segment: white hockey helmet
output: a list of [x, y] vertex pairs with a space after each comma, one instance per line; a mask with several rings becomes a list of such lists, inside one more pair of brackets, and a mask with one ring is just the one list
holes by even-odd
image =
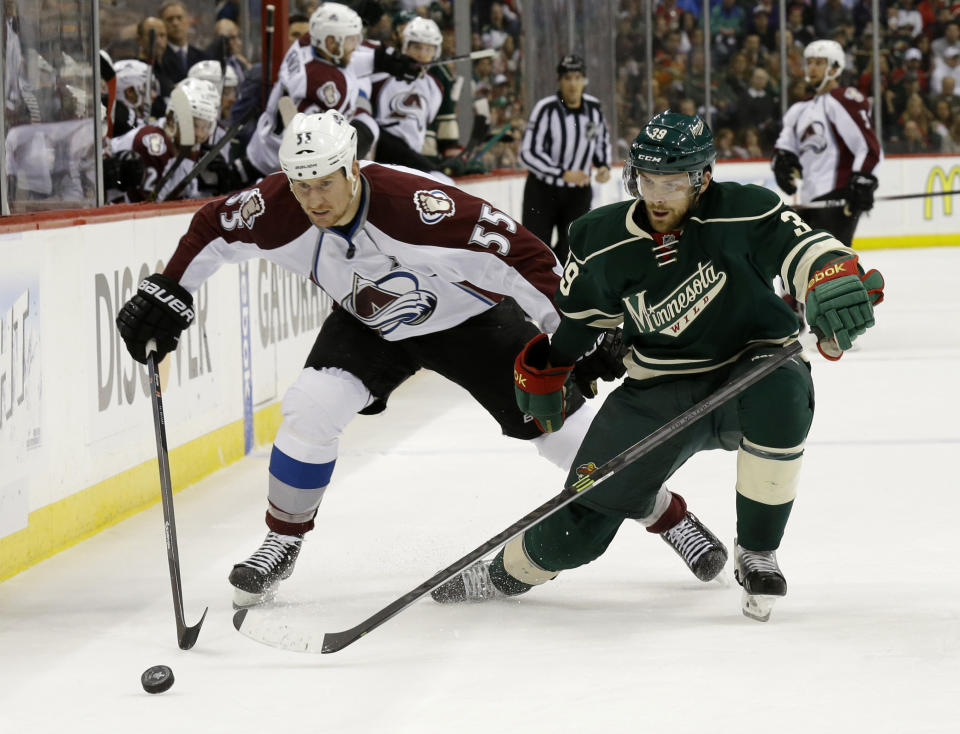
[[211, 131], [219, 118], [220, 104], [220, 95], [215, 85], [203, 79], [187, 77], [176, 85], [171, 93], [167, 108], [167, 117], [173, 112], [180, 131], [179, 145], [192, 146], [197, 143], [195, 119], [209, 123]]
[[807, 83], [812, 82], [806, 70], [806, 62], [812, 58], [820, 58], [828, 60], [827, 69], [819, 88], [821, 88], [830, 81], [838, 78], [842, 73], [846, 64], [846, 58], [844, 50], [838, 42], [831, 40], [817, 40], [810, 43], [805, 47], [803, 55], [804, 59], [804, 78]]
[[[345, 48], [349, 40], [353, 39], [354, 47], [359, 46], [362, 40], [362, 22], [360, 16], [348, 6], [333, 2], [324, 2], [310, 17], [309, 29], [312, 45], [315, 49], [339, 63], [343, 58]], [[336, 40], [338, 48], [337, 54], [330, 53], [326, 46], [326, 40], [330, 36]]]
[[401, 35], [402, 41], [401, 52], [406, 53], [409, 43], [414, 42], [435, 46], [434, 59], [439, 58], [443, 39], [439, 26], [431, 19], [418, 16], [409, 21], [403, 28]]
[[300, 180], [321, 178], [329, 175], [342, 168], [348, 180], [353, 180], [353, 164], [356, 159], [357, 143], [357, 131], [336, 109], [317, 114], [297, 113], [285, 128], [279, 152], [280, 167], [290, 180]]
[[137, 99], [132, 103], [139, 115], [143, 113], [143, 108], [147, 106], [147, 87], [148, 81], [151, 77], [151, 71], [149, 65], [141, 61], [133, 59], [118, 60], [114, 65], [116, 76], [116, 88], [118, 97], [126, 104], [131, 104], [126, 95], [126, 89], [133, 89]]
[[239, 80], [235, 71], [228, 65], [222, 66], [220, 62], [215, 60], [204, 60], [196, 63], [189, 68], [187, 76], [191, 78], [203, 79], [212, 83], [217, 87], [218, 92], [222, 95], [224, 87], [234, 87], [238, 86]]

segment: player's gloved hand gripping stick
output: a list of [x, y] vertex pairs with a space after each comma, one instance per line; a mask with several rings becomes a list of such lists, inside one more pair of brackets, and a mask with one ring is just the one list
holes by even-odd
[[533, 416], [538, 427], [545, 432], [554, 432], [561, 428], [566, 414], [565, 405], [566, 388], [565, 384], [575, 365], [557, 366], [549, 366], [550, 343], [547, 334], [540, 333], [528, 342], [515, 359], [514, 372], [515, 393], [518, 406], [527, 415]]

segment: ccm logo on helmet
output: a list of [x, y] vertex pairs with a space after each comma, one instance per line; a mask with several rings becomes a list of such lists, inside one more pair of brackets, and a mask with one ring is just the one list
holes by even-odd
[[644, 154], [639, 154], [634, 157], [638, 160], [653, 162], [660, 162], [664, 159], [659, 156], [655, 156]]
[[171, 310], [180, 315], [189, 322], [193, 320], [195, 316], [194, 310], [185, 303], [168, 292], [160, 286], [145, 279], [138, 285], [138, 290], [143, 292], [151, 296], [159, 302], [167, 305]]

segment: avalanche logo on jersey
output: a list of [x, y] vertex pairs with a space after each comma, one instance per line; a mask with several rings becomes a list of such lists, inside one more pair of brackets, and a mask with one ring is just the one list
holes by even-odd
[[166, 152], [166, 143], [162, 134], [158, 133], [149, 133], [143, 137], [142, 142], [148, 153], [153, 156], [158, 157], [162, 155]]
[[698, 263], [696, 270], [663, 299], [658, 303], [650, 305], [646, 304], [647, 290], [624, 297], [625, 311], [633, 320], [640, 334], [658, 333], [665, 336], [678, 337], [714, 301], [724, 287], [727, 277], [725, 271], [717, 271], [712, 262]]
[[400, 118], [400, 119], [409, 118], [416, 122], [418, 130], [422, 131], [426, 123], [426, 106], [421, 95], [416, 92], [404, 91], [393, 96], [388, 105], [391, 117]]
[[243, 191], [228, 198], [224, 203], [224, 207], [231, 207], [240, 201], [240, 205], [237, 210], [230, 212], [225, 211], [220, 213], [220, 224], [226, 230], [231, 231], [237, 228], [252, 229], [256, 219], [266, 211], [265, 202], [258, 187], [247, 191]]
[[422, 221], [426, 224], [431, 225], [438, 223], [445, 217], [452, 217], [455, 213], [455, 204], [452, 198], [441, 190], [436, 189], [432, 190], [417, 190], [414, 195], [414, 203]]
[[811, 151], [817, 154], [823, 153], [828, 148], [828, 141], [823, 123], [819, 121], [815, 121], [808, 125], [800, 136], [800, 150], [801, 156], [804, 152]]
[[326, 81], [317, 91], [318, 98], [326, 104], [328, 108], [335, 109], [341, 99], [341, 95], [334, 81]]
[[376, 281], [369, 280], [354, 273], [353, 289], [343, 306], [368, 326], [379, 331], [381, 335], [386, 335], [403, 325], [417, 325], [428, 319], [436, 309], [437, 298], [434, 293], [419, 289], [419, 282], [415, 276], [406, 272], [393, 272]]

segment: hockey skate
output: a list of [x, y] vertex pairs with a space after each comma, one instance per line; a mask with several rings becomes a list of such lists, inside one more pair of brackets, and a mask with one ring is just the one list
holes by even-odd
[[275, 595], [279, 582], [291, 576], [302, 544], [302, 536], [283, 535], [270, 531], [260, 547], [246, 560], [234, 566], [229, 576], [229, 582], [234, 588], [233, 605], [235, 609], [241, 609], [257, 605], [271, 600]]
[[434, 600], [441, 603], [479, 602], [497, 598], [508, 597], [494, 585], [489, 572], [492, 561], [480, 561], [462, 570], [460, 574], [447, 581], [432, 591], [431, 595]]
[[686, 512], [682, 520], [671, 528], [659, 534], [664, 541], [673, 548], [699, 580], [706, 582], [713, 580], [722, 570], [728, 558], [728, 551], [721, 541], [690, 512]]
[[743, 548], [735, 542], [734, 574], [737, 581], [743, 587], [742, 606], [743, 614], [749, 618], [764, 622], [769, 619], [773, 605], [778, 598], [786, 595], [787, 585], [784, 577], [778, 566], [775, 551], [751, 551]]

